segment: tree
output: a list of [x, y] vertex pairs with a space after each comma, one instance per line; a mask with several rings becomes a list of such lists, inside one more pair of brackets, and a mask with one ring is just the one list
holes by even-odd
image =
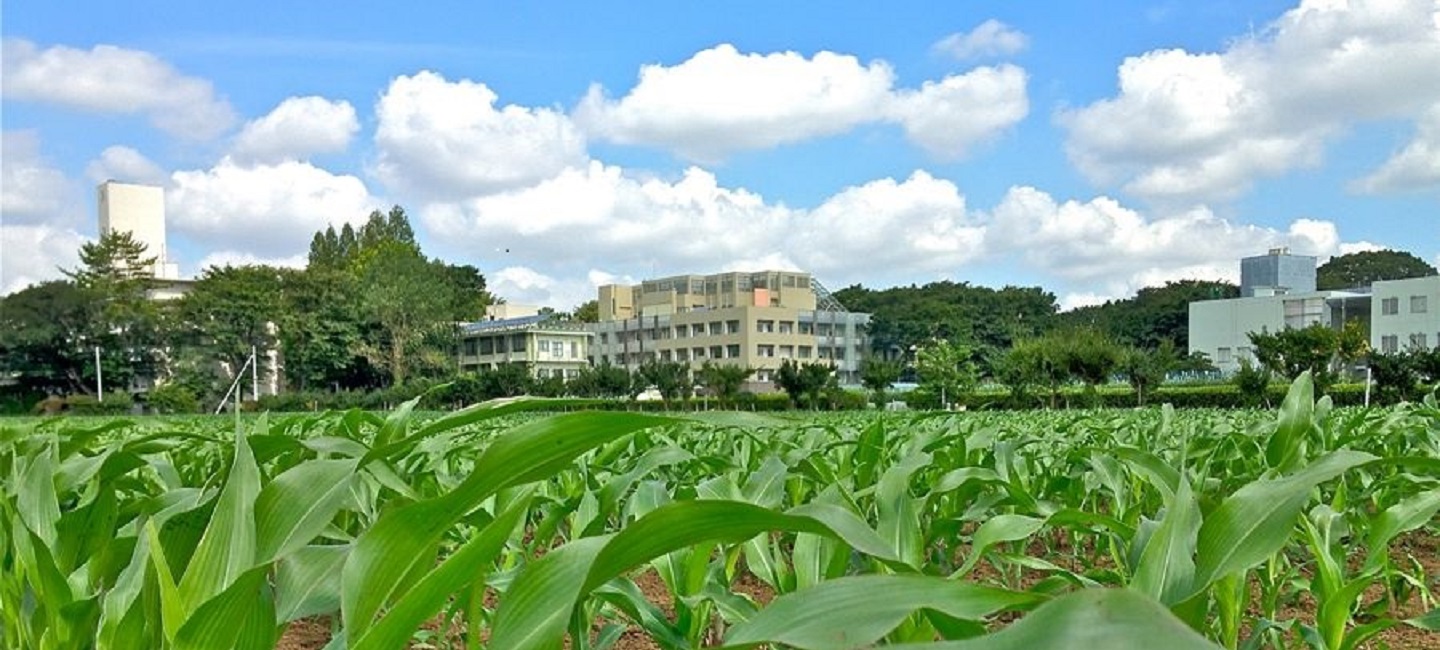
[[578, 375], [568, 383], [568, 390], [573, 394], [585, 397], [631, 397], [632, 376], [623, 368], [605, 362], [598, 365], [585, 367], [580, 370]]
[[96, 307], [88, 311], [90, 317], [83, 345], [99, 347], [105, 383], [125, 389], [139, 380], [155, 378], [158, 373], [163, 345], [163, 326], [161, 309], [147, 296], [152, 284], [155, 258], [147, 255], [145, 244], [136, 240], [129, 231], [111, 232], [103, 235], [98, 241], [84, 244], [79, 251], [81, 266], [63, 271]]
[[594, 299], [583, 302], [572, 310], [572, 318], [576, 321], [584, 323], [595, 323], [599, 321], [598, 301]]
[[651, 361], [643, 364], [637, 369], [637, 374], [644, 386], [653, 387], [659, 392], [663, 401], [668, 405], [673, 400], [686, 398], [690, 396], [693, 386], [688, 365], [680, 362]]
[[860, 373], [861, 384], [872, 393], [876, 404], [883, 407], [886, 401], [886, 393], [893, 384], [899, 379], [902, 369], [901, 363], [894, 361], [889, 361], [871, 356], [861, 360]]
[[1365, 354], [1368, 348], [1368, 340], [1360, 324], [1352, 321], [1339, 330], [1318, 322], [1304, 328], [1289, 328], [1273, 334], [1265, 331], [1249, 333], [1248, 337], [1252, 344], [1256, 358], [1265, 368], [1287, 380], [1292, 380], [1305, 371], [1310, 371], [1317, 389], [1323, 391], [1335, 382], [1340, 371]]
[[1061, 329], [1093, 328], [1103, 332], [1115, 343], [1152, 350], [1169, 340], [1177, 349], [1186, 349], [1188, 345], [1188, 310], [1191, 302], [1239, 297], [1239, 286], [1225, 282], [1194, 280], [1182, 280], [1140, 289], [1134, 297], [1076, 309], [1059, 315], [1057, 320]]
[[19, 392], [27, 398], [52, 394], [68, 394], [93, 390], [94, 356], [89, 337], [96, 303], [72, 282], [61, 280], [32, 285], [0, 299], [0, 374], [13, 379]]
[[1263, 366], [1256, 366], [1247, 358], [1243, 358], [1237, 371], [1232, 379], [1246, 405], [1253, 407], [1257, 406], [1268, 401], [1267, 394], [1272, 375], [1270, 370]]
[[743, 366], [724, 364], [717, 364], [707, 360], [699, 370], [697, 379], [723, 404], [732, 404], [739, 393], [745, 381], [755, 373], [755, 369]]
[[1403, 279], [1436, 275], [1438, 270], [1422, 259], [1407, 252], [1391, 250], [1364, 251], [1333, 257], [1316, 270], [1316, 285], [1318, 290], [1334, 290], [1365, 287], [1376, 281]]
[[813, 408], [818, 408], [821, 397], [828, 388], [839, 387], [832, 366], [816, 362], [801, 364], [787, 358], [783, 360], [776, 372], [774, 381], [789, 397], [793, 407], [798, 408], [806, 401]]
[[1093, 393], [1098, 385], [1107, 382], [1117, 369], [1121, 358], [1121, 349], [1101, 331], [1091, 328], [1083, 328], [1052, 336], [1052, 349], [1062, 350], [1065, 365], [1071, 376], [1079, 379], [1085, 383], [1089, 392]]
[[189, 292], [178, 302], [177, 313], [178, 326], [187, 352], [196, 354], [220, 371], [226, 387], [232, 382], [254, 349], [257, 353], [258, 372], [272, 372], [267, 351], [279, 348], [279, 328], [284, 308], [284, 272], [276, 268], [257, 265], [212, 267], [205, 270]]
[[1026, 402], [1030, 386], [1044, 386], [1048, 391], [1050, 409], [1057, 406], [1062, 386], [1071, 379], [1071, 374], [1065, 351], [1065, 341], [1052, 335], [1020, 341], [1005, 355], [997, 376], [1010, 389], [1012, 398], [1017, 404]]
[[1164, 382], [1167, 373], [1172, 370], [1177, 362], [1177, 354], [1173, 345], [1166, 342], [1156, 349], [1127, 348], [1120, 357], [1119, 369], [1126, 377], [1136, 395], [1138, 405], [1144, 405], [1146, 397], [1150, 390]]
[[920, 388], [937, 394], [942, 408], [948, 409], [951, 400], [961, 400], [973, 387], [977, 380], [975, 366], [971, 361], [971, 347], [957, 342], [941, 340], [933, 340], [921, 346], [916, 353], [916, 365]]
[[1419, 358], [1421, 352], [1416, 350], [1407, 350], [1390, 354], [1372, 353], [1369, 357], [1368, 363], [1375, 386], [1378, 399], [1383, 402], [1409, 401], [1415, 397], [1421, 376]]

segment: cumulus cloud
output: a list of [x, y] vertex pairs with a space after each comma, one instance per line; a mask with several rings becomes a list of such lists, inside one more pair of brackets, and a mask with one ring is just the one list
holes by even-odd
[[217, 97], [210, 81], [183, 74], [163, 60], [147, 52], [108, 45], [97, 45], [88, 51], [59, 45], [41, 49], [28, 40], [6, 39], [3, 43], [3, 88], [6, 99], [49, 103], [87, 111], [106, 113], [143, 114], [157, 127], [173, 135], [189, 139], [206, 140], [220, 135], [235, 122], [235, 113], [226, 100]]
[[997, 67], [982, 67], [961, 75], [949, 76], [938, 82], [925, 82], [919, 90], [898, 92], [893, 99], [888, 113], [902, 125], [909, 139], [937, 158], [951, 159], [963, 156], [974, 146], [997, 136], [1027, 116], [1029, 107], [1026, 86], [1027, 76], [1021, 68], [1010, 64]]
[[91, 161], [86, 168], [86, 175], [89, 180], [98, 184], [107, 180], [154, 185], [163, 185], [166, 180], [166, 174], [161, 167], [133, 148], [117, 145], [106, 148], [97, 159]]
[[1241, 39], [1217, 54], [1162, 49], [1127, 59], [1120, 67], [1118, 95], [1059, 115], [1059, 121], [1068, 131], [1067, 152], [1080, 170], [1099, 184], [1116, 185], [1137, 196], [1158, 201], [1226, 200], [1246, 192], [1256, 179], [1319, 163], [1327, 144], [1354, 122], [1372, 119], [1414, 118], [1440, 98], [1440, 26], [1432, 0], [1331, 2], [1326, 0], [1305, 0], [1258, 35]]
[[242, 250], [262, 258], [287, 257], [305, 250], [314, 232], [331, 225], [362, 223], [371, 211], [381, 206], [382, 202], [372, 197], [361, 180], [353, 176], [335, 174], [305, 162], [287, 161], [275, 164], [241, 165], [227, 157], [211, 169], [174, 172], [171, 177], [172, 185], [167, 194], [167, 219], [172, 228], [196, 242], [226, 250]]
[[663, 147], [689, 160], [713, 162], [740, 151], [762, 149], [846, 132], [866, 123], [899, 122], [910, 138], [931, 152], [948, 158], [963, 155], [969, 147], [1020, 121], [1027, 110], [1024, 72], [1012, 66], [985, 68], [926, 84], [919, 90], [894, 90], [895, 75], [887, 63], [877, 60], [864, 65], [856, 57], [822, 50], [809, 58], [792, 51], [764, 54], [739, 52], [733, 45], [720, 44], [674, 66], [643, 65], [636, 86], [620, 99], [609, 98], [603, 88], [594, 85], [573, 113], [591, 136], [615, 143]]
[[1418, 124], [1417, 131], [1411, 142], [1388, 160], [1378, 169], [1353, 184], [1351, 188], [1364, 193], [1380, 193], [1432, 189], [1440, 187], [1440, 103], [1436, 103]]
[[355, 109], [347, 101], [330, 101], [318, 96], [288, 97], [267, 115], [247, 123], [235, 140], [232, 154], [237, 161], [271, 163], [295, 159], [303, 160], [314, 154], [343, 152], [360, 127]]
[[47, 225], [27, 225], [13, 224], [8, 222], [0, 230], [0, 248], [4, 253], [0, 257], [0, 295], [7, 295], [36, 283], [63, 278], [60, 268], [73, 268], [78, 266], [78, 250], [88, 240], [72, 229]]
[[962, 32], [951, 34], [932, 45], [932, 51], [950, 56], [960, 60], [1011, 55], [1021, 52], [1028, 46], [1029, 40], [1025, 34], [995, 19], [991, 19], [982, 23], [968, 33]]
[[535, 184], [586, 160], [584, 137], [563, 113], [550, 109], [515, 106], [496, 107], [497, 94], [484, 84], [467, 80], [451, 82], [435, 72], [424, 71], [414, 75], [394, 78], [376, 106], [378, 122], [375, 140], [379, 152], [374, 171], [387, 186], [432, 197], [459, 197], [490, 193]]
[[195, 265], [195, 271], [191, 276], [197, 276], [206, 269], [214, 267], [258, 265], [299, 269], [305, 267], [308, 262], [308, 255], [300, 254], [281, 257], [263, 257], [247, 252], [228, 250], [222, 250], [209, 253]]
[[73, 222], [79, 218], [79, 208], [74, 198], [77, 189], [64, 173], [53, 167], [40, 151], [40, 141], [37, 132], [27, 131], [4, 131], [0, 141], [4, 156], [4, 164], [0, 166], [0, 218], [6, 225], [42, 223]]

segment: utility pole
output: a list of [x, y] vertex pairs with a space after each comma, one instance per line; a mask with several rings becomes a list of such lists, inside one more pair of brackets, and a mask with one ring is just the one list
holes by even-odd
[[256, 346], [252, 345], [251, 363], [252, 377], [252, 397], [257, 403], [259, 398], [258, 385], [258, 360]]

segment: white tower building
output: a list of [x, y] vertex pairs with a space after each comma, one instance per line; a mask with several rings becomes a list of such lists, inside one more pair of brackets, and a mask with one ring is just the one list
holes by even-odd
[[136, 240], [147, 245], [147, 254], [156, 258], [154, 274], [157, 279], [179, 279], [178, 265], [170, 261], [166, 244], [166, 231], [163, 189], [159, 187], [118, 182], [113, 180], [102, 183], [98, 189], [99, 230], [102, 236], [113, 231], [129, 231]]

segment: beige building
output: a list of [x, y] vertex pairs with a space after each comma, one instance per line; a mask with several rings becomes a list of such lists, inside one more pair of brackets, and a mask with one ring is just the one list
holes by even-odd
[[706, 361], [755, 368], [750, 390], [772, 390], [774, 373], [785, 359], [833, 364], [842, 384], [857, 384], [860, 361], [867, 348], [865, 334], [870, 315], [848, 312], [806, 272], [765, 271], [675, 276], [645, 281], [636, 286], [608, 285], [598, 288], [599, 323], [589, 325], [594, 335], [591, 363], [616, 365], [632, 370], [649, 361], [686, 363], [698, 370]]
[[164, 280], [179, 278], [178, 265], [170, 261], [167, 245], [163, 188], [159, 187], [124, 183], [111, 180], [98, 185], [99, 232], [102, 236], [114, 232], [130, 232], [137, 241], [146, 245], [148, 255], [156, 258], [153, 277]]
[[550, 315], [532, 314], [524, 316], [500, 318], [461, 325], [458, 361], [461, 371], [478, 372], [493, 369], [501, 364], [524, 363], [536, 378], [560, 377], [573, 380], [588, 363], [591, 334], [582, 324], [557, 319]]

